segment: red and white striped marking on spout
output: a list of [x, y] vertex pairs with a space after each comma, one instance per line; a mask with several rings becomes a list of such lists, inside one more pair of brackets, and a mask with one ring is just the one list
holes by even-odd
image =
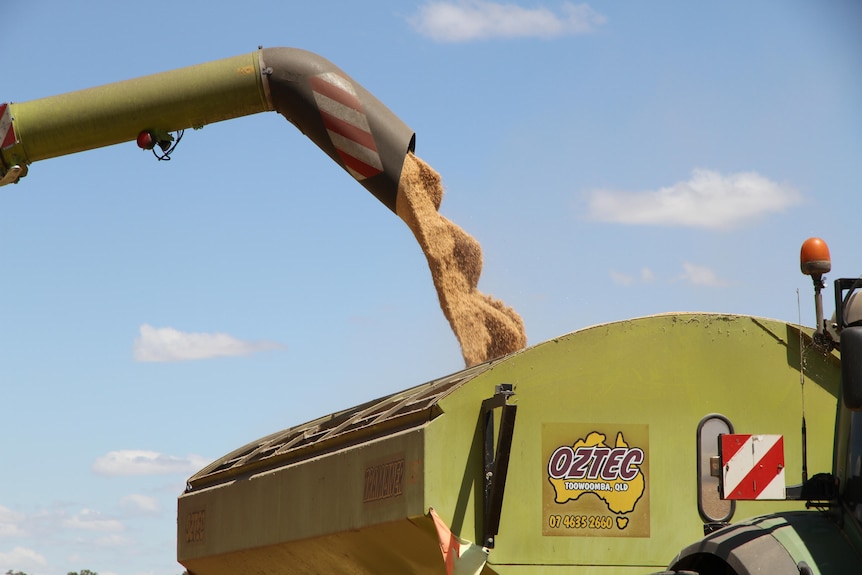
[[346, 170], [358, 181], [375, 176], [383, 171], [382, 161], [364, 109], [354, 87], [348, 80], [333, 72], [327, 72], [309, 78], [315, 100], [330, 138], [340, 157]]
[[10, 110], [7, 103], [2, 103], [0, 106], [0, 149], [6, 149], [16, 144], [17, 140], [14, 129]]
[[785, 484], [783, 435], [726, 434], [721, 436], [722, 476], [723, 498], [731, 500], [782, 500], [786, 498]]

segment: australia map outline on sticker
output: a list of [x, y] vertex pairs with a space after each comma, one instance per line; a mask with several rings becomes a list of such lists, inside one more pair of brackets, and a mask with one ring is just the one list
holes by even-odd
[[[620, 515], [632, 512], [645, 492], [645, 477], [639, 466], [643, 461], [643, 451], [629, 446], [621, 431], [617, 434], [615, 443], [613, 447], [606, 443], [606, 435], [595, 431], [588, 434], [586, 438], [577, 440], [566, 453], [572, 456], [562, 456], [557, 465], [567, 468], [549, 475], [549, 480], [555, 491], [555, 501], [560, 504], [577, 500], [585, 494], [593, 494], [603, 502], [611, 512]], [[623, 530], [628, 525], [628, 517], [617, 517], [617, 526]]]

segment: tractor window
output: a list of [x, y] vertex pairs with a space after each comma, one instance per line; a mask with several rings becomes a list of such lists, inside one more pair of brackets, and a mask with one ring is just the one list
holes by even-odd
[[719, 478], [713, 475], [711, 468], [711, 459], [718, 457], [719, 435], [733, 433], [733, 426], [727, 418], [719, 414], [710, 414], [703, 418], [697, 426], [697, 475], [698, 511], [705, 524], [705, 529], [711, 525], [721, 524], [729, 522], [735, 512], [735, 501], [723, 500], [720, 495]]

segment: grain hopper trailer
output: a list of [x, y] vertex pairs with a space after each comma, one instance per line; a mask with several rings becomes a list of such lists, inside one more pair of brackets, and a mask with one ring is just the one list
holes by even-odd
[[[415, 387], [272, 434], [225, 455], [190, 478], [178, 504], [178, 559], [193, 575], [249, 573], [297, 574], [324, 573], [647, 574], [667, 566], [676, 550], [739, 517], [806, 509], [803, 501], [725, 501], [718, 496], [718, 480], [708, 472], [719, 434], [756, 428], [783, 435], [788, 473], [801, 471], [802, 376], [808, 441], [819, 448], [808, 453], [807, 464], [816, 469], [830, 469], [840, 375], [839, 357], [813, 347], [811, 331], [792, 324], [752, 316], [676, 312], [590, 327]], [[454, 536], [440, 535], [435, 520], [439, 518]], [[445, 569], [440, 550], [447, 551], [450, 569]], [[468, 563], [458, 570], [459, 548]], [[485, 549], [476, 561], [475, 547]]]
[[[225, 455], [191, 477], [178, 501], [177, 559], [192, 575], [328, 573], [642, 574], [665, 568], [674, 554], [705, 532], [721, 533], [734, 518], [806, 509], [804, 500], [737, 501], [720, 498], [720, 479], [710, 472], [720, 436], [739, 430], [767, 430], [784, 438], [786, 473], [804, 468], [831, 469], [836, 415], [840, 440], [837, 444], [848, 486], [858, 479], [857, 461], [846, 454], [859, 452], [858, 424], [839, 400], [842, 374], [838, 351], [814, 343], [821, 331], [760, 317], [705, 313], [673, 313], [594, 326], [473, 366], [463, 371], [279, 431]], [[19, 182], [35, 161], [129, 141], [168, 158], [185, 129], [264, 111], [277, 111], [295, 125], [385, 205], [395, 211], [401, 167], [416, 142], [412, 131], [369, 93], [330, 62], [300, 49], [272, 48], [188, 68], [28, 102], [0, 104], [0, 185]], [[819, 446], [805, 456], [800, 427], [804, 408], [807, 442]]]

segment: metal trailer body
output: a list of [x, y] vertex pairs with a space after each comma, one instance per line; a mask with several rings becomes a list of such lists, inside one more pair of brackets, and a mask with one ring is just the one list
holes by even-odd
[[[785, 435], [788, 478], [801, 469], [802, 390], [799, 366], [804, 365], [804, 397], [809, 442], [818, 445], [808, 462], [812, 469], [831, 469], [832, 445], [840, 375], [838, 357], [810, 348], [810, 332], [791, 324], [749, 316], [699, 313], [674, 313], [593, 326], [410, 389], [270, 435], [226, 455], [192, 477], [178, 503], [178, 559], [193, 575], [343, 573], [446, 573], [429, 511], [433, 508], [460, 539], [492, 545], [483, 574], [644, 574], [668, 566], [677, 550], [704, 535], [701, 501], [698, 466], [698, 429], [704, 418], [719, 413], [739, 429], [764, 429]], [[505, 383], [513, 388], [506, 401], [517, 406], [498, 530], [489, 532], [484, 481], [486, 441], [483, 408]], [[615, 465], [593, 461], [580, 481], [560, 470], [578, 467], [561, 456], [580, 444], [616, 451]], [[805, 509], [801, 501], [738, 502], [736, 517]], [[496, 419], [495, 445], [505, 433]]]

